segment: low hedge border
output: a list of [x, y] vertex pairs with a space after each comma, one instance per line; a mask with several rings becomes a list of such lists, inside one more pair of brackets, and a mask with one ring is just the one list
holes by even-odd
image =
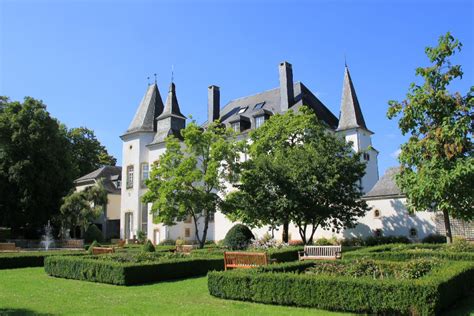
[[368, 258], [376, 260], [388, 260], [401, 261], [419, 258], [435, 258], [452, 260], [457, 261], [474, 261], [474, 253], [463, 252], [461, 253], [443, 251], [439, 251], [426, 249], [420, 249], [416, 250], [398, 251], [375, 252], [355, 251], [344, 254], [344, 259], [359, 259]]
[[55, 256], [46, 258], [45, 263], [45, 272], [52, 276], [65, 278], [120, 285], [135, 285], [175, 279], [206, 275], [208, 271], [215, 270], [224, 270], [223, 258], [206, 258], [172, 259], [164, 262], [150, 263], [121, 263], [97, 260], [89, 257], [63, 257]]
[[1, 253], [0, 256], [0, 269], [10, 269], [30, 267], [40, 267], [44, 266], [44, 261], [46, 257], [53, 256], [81, 256], [87, 253], [80, 251], [60, 251], [48, 252], [35, 252]]
[[354, 312], [366, 312], [373, 313], [433, 315], [448, 307], [474, 287], [474, 264], [467, 262], [450, 262], [445, 268], [427, 276], [416, 280], [375, 280], [368, 278], [339, 277], [290, 273], [277, 273], [253, 271], [242, 271], [212, 272], [208, 273], [208, 288], [211, 295], [221, 298], [282, 305], [287, 305]]

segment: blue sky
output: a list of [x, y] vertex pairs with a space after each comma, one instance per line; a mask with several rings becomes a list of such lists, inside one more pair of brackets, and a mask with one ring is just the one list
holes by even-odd
[[121, 161], [121, 141], [119, 137], [126, 130], [147, 87], [147, 77], [157, 73], [160, 92], [165, 97], [169, 84], [173, 64], [178, 98], [183, 113], [203, 123], [207, 114], [207, 86], [215, 84], [221, 87], [221, 103], [278, 86], [278, 62], [286, 60], [293, 64], [294, 79], [305, 83], [335, 115], [339, 114], [345, 55], [347, 60], [368, 128], [375, 132], [372, 143], [379, 151], [379, 170], [382, 175], [386, 168], [397, 164], [394, 154], [404, 140], [397, 128], [397, 123], [386, 118], [387, 102], [391, 99], [403, 100], [410, 82], [415, 80], [415, 67], [428, 64], [423, 49], [429, 45], [435, 45], [439, 36], [449, 31], [464, 43], [463, 52], [452, 60], [462, 65], [465, 73], [463, 80], [453, 85], [451, 89], [466, 92], [473, 83], [474, 7], [472, 1], [208, 1], [42, 1], [14, 1], [0, 0], [0, 95], [6, 95], [15, 101], [30, 96], [44, 100], [51, 114], [69, 127], [86, 126], [94, 130], [102, 143]]

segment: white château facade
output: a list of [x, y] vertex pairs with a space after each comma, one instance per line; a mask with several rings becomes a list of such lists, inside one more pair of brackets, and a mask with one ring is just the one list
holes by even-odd
[[[149, 86], [128, 129], [121, 137], [123, 145], [121, 208], [121, 224], [120, 230], [121, 238], [132, 239], [141, 231], [145, 231], [150, 240], [157, 244], [166, 239], [176, 239], [180, 238], [190, 241], [195, 239], [194, 224], [190, 221], [181, 222], [173, 226], [154, 224], [148, 211], [149, 206], [141, 202], [141, 197], [147, 190], [143, 183], [148, 178], [151, 166], [165, 151], [165, 138], [172, 134], [180, 138], [180, 130], [185, 127], [185, 117], [180, 111], [174, 83], [171, 83], [164, 105], [156, 83]], [[293, 82], [292, 65], [283, 61], [279, 66], [279, 87], [254, 95], [232, 100], [221, 108], [219, 86], [210, 86], [208, 90], [208, 121], [219, 119], [223, 123], [245, 136], [249, 130], [257, 128], [274, 113], [282, 113], [290, 109], [296, 110], [303, 105], [309, 106], [330, 129], [350, 142], [355, 152], [364, 152], [363, 157], [367, 164], [366, 173], [360, 184], [365, 194], [369, 192], [379, 180], [377, 158], [378, 152], [373, 148], [371, 138], [372, 132], [367, 128], [347, 65], [345, 69], [340, 113], [339, 119], [301, 82]], [[357, 228], [346, 232], [334, 233], [329, 230], [318, 229], [314, 237], [343, 237], [372, 234], [379, 224], [377, 220], [373, 220], [370, 213], [365, 219], [361, 219], [369, 228], [359, 232]], [[233, 223], [218, 211], [209, 225], [208, 240], [222, 240]], [[294, 225], [290, 225], [291, 239], [300, 239], [297, 229]], [[261, 236], [269, 230], [265, 227], [254, 231], [257, 236]], [[280, 239], [281, 229], [275, 232], [275, 237]]]

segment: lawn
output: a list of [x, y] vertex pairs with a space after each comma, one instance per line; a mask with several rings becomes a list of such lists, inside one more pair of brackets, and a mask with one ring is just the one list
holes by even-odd
[[179, 315], [321, 315], [342, 315], [344, 314], [312, 309], [276, 306], [217, 299], [209, 295], [207, 287], [207, 278], [203, 277], [169, 282], [164, 282], [148, 285], [127, 287], [48, 277], [43, 268], [27, 268], [7, 270], [2, 270], [0, 274], [0, 314], [10, 313], [15, 314], [106, 314], [110, 315], [125, 314], [144, 314]]

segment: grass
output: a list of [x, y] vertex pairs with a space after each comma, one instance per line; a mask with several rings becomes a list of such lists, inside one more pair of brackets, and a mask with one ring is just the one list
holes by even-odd
[[0, 314], [16, 314], [20, 315], [37, 314], [80, 314], [119, 315], [130, 314], [193, 315], [339, 315], [343, 314], [319, 310], [258, 304], [218, 299], [209, 295], [207, 287], [207, 278], [203, 277], [170, 282], [164, 282], [148, 285], [127, 287], [55, 278], [47, 276], [43, 268], [24, 268], [22, 269], [2, 270], [0, 274]]

